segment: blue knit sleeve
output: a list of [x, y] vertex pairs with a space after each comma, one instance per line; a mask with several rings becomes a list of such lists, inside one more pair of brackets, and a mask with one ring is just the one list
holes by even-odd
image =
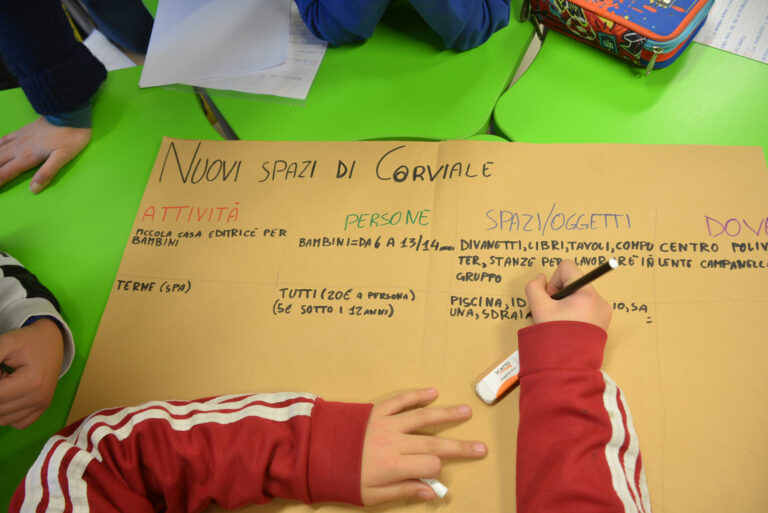
[[510, 0], [443, 0], [439, 2], [432, 0], [410, 0], [411, 3], [432, 29], [440, 35], [446, 47], [458, 50], [467, 50], [483, 44], [493, 33], [508, 24], [510, 16]]
[[79, 109], [93, 96], [107, 76], [105, 68], [82, 43], [77, 42], [62, 9], [60, 0], [0, 0], [0, 50], [9, 69], [18, 79], [20, 85], [35, 110], [43, 115], [70, 113]]
[[337, 46], [371, 37], [390, 0], [295, 0], [301, 16], [307, 26], [317, 37]]

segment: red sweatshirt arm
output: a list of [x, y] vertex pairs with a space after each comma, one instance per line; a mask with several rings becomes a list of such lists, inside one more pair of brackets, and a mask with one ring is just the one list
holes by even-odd
[[638, 445], [628, 408], [620, 391], [610, 377], [600, 370], [607, 335], [604, 330], [592, 324], [564, 321], [539, 324], [518, 331], [520, 363], [520, 418], [517, 455], [517, 511], [528, 513], [553, 512], [650, 512], [650, 504]]
[[50, 439], [13, 498], [10, 511], [60, 504], [64, 511], [82, 511], [86, 502], [92, 511], [201, 511], [211, 500], [228, 509], [251, 503], [265, 503], [277, 496], [306, 502], [335, 501], [360, 504], [360, 473], [363, 441], [371, 405], [326, 402], [310, 394], [281, 393], [219, 397], [197, 401], [154, 402], [134, 407], [100, 411], [69, 427]]

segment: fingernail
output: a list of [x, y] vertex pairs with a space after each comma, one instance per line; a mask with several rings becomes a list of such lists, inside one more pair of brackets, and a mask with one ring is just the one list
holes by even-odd
[[457, 409], [459, 414], [463, 415], [467, 415], [471, 413], [471, 410], [469, 406], [465, 405], [459, 405]]
[[478, 442], [474, 444], [473, 448], [476, 453], [483, 454], [487, 452], [487, 448], [485, 444], [480, 442]]
[[30, 185], [30, 189], [33, 194], [38, 194], [41, 190], [42, 192], [43, 186], [39, 182], [32, 182]]
[[433, 498], [433, 494], [431, 490], [421, 489], [416, 493], [418, 497], [424, 500], [430, 500]]

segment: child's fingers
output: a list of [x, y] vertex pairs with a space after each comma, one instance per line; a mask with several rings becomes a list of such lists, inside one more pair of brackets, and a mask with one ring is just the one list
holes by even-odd
[[581, 277], [583, 274], [573, 260], [568, 259], [561, 262], [556, 269], [546, 288], [546, 291], [550, 296], [562, 288], [569, 283]]
[[526, 295], [530, 303], [537, 304], [550, 299], [550, 294], [547, 293], [546, 289], [547, 285], [545, 276], [543, 274], [539, 274], [525, 286]]
[[19, 369], [15, 372], [0, 381], [0, 415], [6, 414], [8, 410], [15, 402], [24, 397], [30, 386]]
[[437, 390], [433, 388], [412, 390], [399, 394], [380, 403], [375, 407], [378, 413], [384, 415], [393, 415], [411, 407], [429, 403], [433, 401], [437, 398], [438, 394]]
[[398, 426], [400, 431], [404, 433], [412, 432], [425, 427], [454, 422], [458, 422], [470, 418], [472, 413], [470, 407], [466, 405], [459, 405], [459, 406], [435, 408], [423, 408], [405, 412], [398, 415]]
[[363, 501], [365, 505], [372, 505], [384, 502], [410, 499], [417, 498], [425, 500], [431, 500], [437, 497], [429, 485], [417, 480], [406, 480], [389, 485], [365, 489], [364, 494]]
[[441, 460], [438, 456], [422, 454], [406, 454], [398, 457], [397, 463], [391, 471], [388, 481], [393, 482], [411, 479], [434, 478], [438, 476], [441, 470], [442, 464]]
[[0, 146], [1, 146], [14, 140], [17, 136], [17, 132], [13, 132], [4, 136], [0, 137]]
[[438, 476], [441, 469], [442, 463], [439, 457], [434, 455], [420, 454], [399, 454], [397, 457], [381, 464], [377, 467], [375, 479], [370, 479], [363, 481], [369, 485], [378, 486], [385, 485], [411, 479], [434, 478]]
[[[21, 410], [34, 407], [33, 401], [23, 393], [22, 395], [15, 396], [6, 401], [0, 400], [0, 418]], [[3, 381], [12, 381], [10, 379]]]
[[13, 159], [15, 155], [14, 149], [15, 145], [10, 144], [15, 138], [15, 134], [8, 134], [0, 139], [0, 167]]
[[7, 148], [5, 149], [1, 147], [0, 148], [0, 169], [4, 166], [14, 158], [14, 155]]
[[29, 413], [19, 420], [10, 423], [8, 424], [17, 429], [23, 429], [27, 427], [37, 420], [41, 416], [44, 411], [44, 408], [37, 408], [29, 410]]
[[0, 414], [0, 425], [10, 425], [19, 429], [27, 426], [37, 419], [42, 412], [41, 412], [39, 407], [35, 406], [31, 407], [22, 407], [21, 409], [13, 410], [3, 414]]
[[5, 162], [0, 168], [0, 185], [7, 183], [23, 172], [33, 167], [38, 163], [34, 157], [30, 155], [29, 156], [23, 155]]
[[34, 175], [31, 181], [30, 188], [32, 192], [36, 194], [46, 187], [53, 179], [60, 169], [70, 161], [75, 156], [61, 149], [57, 149], [52, 152]]
[[461, 441], [452, 439], [421, 435], [406, 435], [403, 439], [401, 447], [401, 453], [414, 455], [419, 454], [427, 454], [434, 455], [444, 458], [477, 458], [485, 456], [487, 452], [487, 447], [484, 443], [476, 441]]

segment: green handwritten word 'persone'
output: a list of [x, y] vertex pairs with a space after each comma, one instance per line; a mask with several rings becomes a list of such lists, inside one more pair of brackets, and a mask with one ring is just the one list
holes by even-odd
[[389, 212], [379, 213], [375, 212], [371, 213], [350, 213], [346, 215], [344, 230], [351, 228], [379, 228], [387, 226], [396, 226], [402, 223], [406, 225], [416, 225], [425, 226], [429, 225], [429, 216], [432, 209], [414, 210], [410, 210], [403, 211]]

